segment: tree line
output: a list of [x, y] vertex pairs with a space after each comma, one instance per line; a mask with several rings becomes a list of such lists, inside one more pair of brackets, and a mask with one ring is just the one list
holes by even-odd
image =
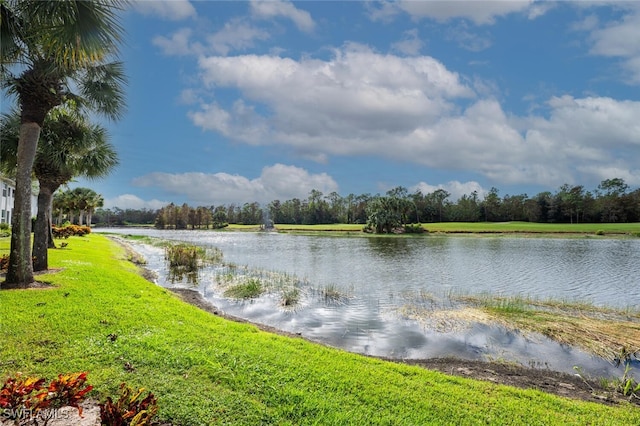
[[451, 194], [442, 188], [426, 194], [419, 191], [409, 192], [407, 188], [400, 186], [381, 194], [341, 195], [335, 192], [325, 195], [317, 190], [312, 190], [306, 199], [274, 200], [265, 205], [255, 202], [225, 205], [192, 207], [187, 204], [177, 205], [172, 203], [158, 210], [110, 209], [98, 209], [94, 215], [95, 222], [109, 226], [131, 224], [152, 224], [161, 229], [199, 229], [218, 228], [229, 224], [261, 225], [267, 220], [277, 224], [326, 224], [335, 223], [358, 224], [383, 224], [380, 230], [413, 223], [452, 222], [484, 222], [523, 221], [545, 223], [587, 223], [640, 222], [640, 189], [633, 190], [620, 178], [603, 180], [593, 191], [586, 190], [582, 185], [563, 185], [555, 192], [541, 192], [531, 197], [526, 194], [500, 196], [498, 188], [493, 187], [482, 199], [476, 191], [465, 195], [456, 200], [451, 200]]

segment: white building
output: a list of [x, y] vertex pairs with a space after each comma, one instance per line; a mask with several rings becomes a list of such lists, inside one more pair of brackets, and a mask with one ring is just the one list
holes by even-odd
[[[0, 175], [0, 184], [1, 188], [0, 199], [0, 223], [6, 223], [11, 224], [15, 197], [15, 182], [12, 180]], [[37, 216], [37, 194], [32, 193], [31, 212], [32, 217]]]

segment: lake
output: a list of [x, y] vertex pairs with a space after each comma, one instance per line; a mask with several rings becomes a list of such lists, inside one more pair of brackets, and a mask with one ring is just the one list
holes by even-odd
[[[475, 323], [466, 326], [450, 321], [426, 323], [409, 314], [417, 309], [442, 308], [450, 305], [451, 296], [484, 294], [525, 296], [584, 302], [621, 308], [637, 306], [640, 301], [640, 261], [640, 239], [582, 239], [430, 236], [420, 237], [374, 237], [313, 236], [267, 232], [163, 231], [151, 229], [108, 229], [95, 231], [115, 232], [191, 242], [198, 245], [222, 249], [225, 262], [245, 266], [246, 270], [269, 271], [295, 278], [301, 296], [293, 308], [282, 306], [282, 295], [274, 291], [255, 299], [240, 301], [226, 298], [217, 282], [221, 273], [220, 268], [206, 268], [201, 272], [197, 289], [210, 301], [226, 313], [302, 335], [307, 338], [358, 353], [399, 358], [424, 358], [454, 356], [470, 359], [499, 359], [518, 362], [524, 365], [569, 372], [576, 366], [593, 375], [618, 377], [621, 372], [608, 362], [571, 347], [560, 345], [542, 336], [514, 332], [501, 327]], [[147, 258], [148, 268], [158, 273], [158, 285], [189, 287], [187, 283], [170, 283], [161, 248], [134, 243], [134, 248]], [[341, 296], [327, 299], [327, 289]]]

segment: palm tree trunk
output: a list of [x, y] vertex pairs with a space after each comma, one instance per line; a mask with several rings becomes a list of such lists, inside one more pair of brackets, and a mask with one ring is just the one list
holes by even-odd
[[57, 188], [55, 184], [52, 186], [46, 182], [40, 181], [40, 190], [38, 196], [38, 211], [35, 224], [34, 233], [33, 254], [34, 260], [33, 267], [34, 271], [48, 270], [48, 249], [53, 241], [53, 239], [49, 240], [51, 231], [50, 223], [51, 211], [51, 206], [53, 194]]
[[17, 157], [17, 169], [14, 208], [12, 220], [12, 231], [9, 266], [3, 288], [26, 288], [34, 281], [30, 239], [31, 235], [31, 195], [32, 191], [31, 180], [31, 175], [41, 128], [37, 123], [28, 121], [21, 123]]
[[[52, 228], [53, 224], [53, 212], [52, 210], [53, 196], [52, 196], [50, 202], [48, 209], [49, 207], [49, 215], [47, 219], [48, 225], [47, 223], [48, 235], [48, 248], [56, 248], [53, 236], [53, 232]], [[52, 195], [53, 194], [56, 191], [52, 191]]]

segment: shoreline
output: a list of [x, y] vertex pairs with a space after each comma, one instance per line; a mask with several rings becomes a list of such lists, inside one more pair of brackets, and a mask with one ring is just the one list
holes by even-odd
[[[600, 377], [589, 377], [546, 369], [529, 367], [513, 362], [497, 360], [471, 360], [457, 357], [414, 359], [405, 359], [358, 354], [363, 356], [396, 363], [416, 366], [450, 375], [468, 378], [525, 389], [534, 389], [568, 398], [613, 405], [630, 400], [621, 394], [606, 389]], [[306, 337], [301, 333], [294, 333], [225, 313], [206, 299], [196, 290], [186, 288], [158, 286], [171, 292], [187, 303], [211, 314], [234, 322], [253, 325], [262, 331], [296, 339], [300, 339], [319, 345], [330, 346]], [[111, 239], [123, 247], [130, 261], [138, 267], [139, 274], [148, 281], [155, 283], [154, 278], [144, 266], [136, 252], [125, 239], [111, 237]], [[640, 400], [631, 401], [640, 405]]]
[[[559, 372], [547, 369], [541, 369], [526, 367], [518, 364], [498, 361], [469, 360], [456, 357], [420, 359], [401, 359], [385, 357], [378, 357], [361, 354], [360, 355], [385, 361], [415, 366], [451, 375], [516, 387], [523, 389], [534, 389], [568, 398], [614, 405], [628, 401], [628, 398], [603, 388], [598, 378], [584, 378], [577, 375]], [[293, 333], [231, 315], [226, 314], [204, 298], [198, 291], [190, 289], [162, 287], [178, 296], [182, 301], [214, 315], [231, 321], [253, 325], [262, 331], [287, 337], [301, 339], [316, 344], [323, 345], [323, 343], [308, 339], [300, 333]]]

